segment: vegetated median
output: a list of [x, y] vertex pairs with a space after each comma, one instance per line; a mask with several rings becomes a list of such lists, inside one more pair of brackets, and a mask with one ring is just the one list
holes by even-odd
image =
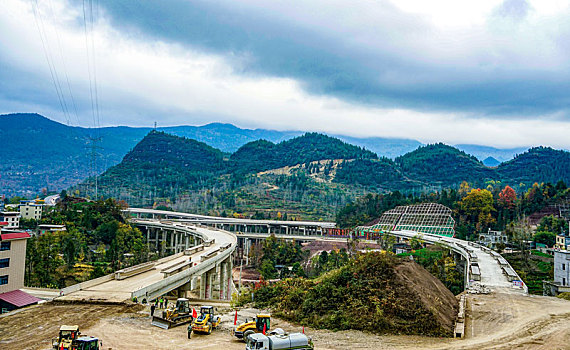
[[[254, 294], [254, 306], [262, 308], [271, 308], [274, 315], [307, 326], [337, 330], [353, 329], [382, 334], [410, 334], [434, 336], [452, 336], [454, 321], [457, 311], [457, 301], [453, 294], [435, 277], [415, 262], [399, 258], [390, 253], [378, 252], [358, 253], [343, 267], [329, 272], [314, 280], [299, 277], [286, 279], [272, 284], [264, 283], [257, 284], [252, 290]], [[235, 304], [242, 305], [250, 300], [251, 293], [242, 293]]]

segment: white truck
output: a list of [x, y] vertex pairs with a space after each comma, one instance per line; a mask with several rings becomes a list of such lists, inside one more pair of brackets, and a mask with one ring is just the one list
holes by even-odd
[[246, 341], [246, 350], [312, 350], [314, 347], [311, 339], [302, 333], [285, 334], [273, 335], [267, 336], [261, 333], [257, 333], [249, 335]]

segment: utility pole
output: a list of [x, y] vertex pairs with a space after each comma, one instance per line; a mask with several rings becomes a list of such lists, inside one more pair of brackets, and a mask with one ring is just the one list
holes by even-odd
[[89, 139], [91, 143], [90, 147], [91, 149], [91, 168], [90, 170], [94, 177], [95, 187], [95, 195], [94, 197], [96, 201], [98, 197], [98, 177], [97, 158], [98, 154], [97, 151], [98, 147], [100, 149], [103, 147], [97, 146], [97, 142], [101, 142], [101, 138], [100, 136], [98, 137], [89, 137]]

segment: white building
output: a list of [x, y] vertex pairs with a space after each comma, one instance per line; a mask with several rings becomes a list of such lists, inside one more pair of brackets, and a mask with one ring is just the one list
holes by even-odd
[[554, 281], [550, 282], [544, 282], [544, 295], [557, 295], [563, 292], [570, 292], [570, 251], [564, 250], [560, 250], [558, 251], [554, 251]]
[[494, 231], [489, 228], [487, 233], [483, 233], [485, 232], [479, 234], [479, 239], [478, 243], [482, 245], [486, 246], [490, 248], [495, 248], [497, 244], [501, 243], [506, 244], [508, 243], [508, 238], [506, 234], [504, 232], [500, 231]]
[[2, 222], [6, 223], [5, 228], [8, 229], [14, 229], [19, 228], [20, 214], [19, 212], [9, 212], [4, 211], [0, 212], [0, 222]]
[[20, 215], [22, 218], [29, 219], [33, 219], [38, 221], [40, 220], [42, 216], [43, 204], [38, 204], [36, 201], [33, 200], [29, 201], [21, 201], [19, 207], [20, 211]]

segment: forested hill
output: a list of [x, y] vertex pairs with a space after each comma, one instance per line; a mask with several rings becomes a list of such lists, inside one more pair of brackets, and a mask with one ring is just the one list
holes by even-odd
[[557, 150], [547, 147], [535, 147], [522, 154], [518, 155], [513, 159], [498, 166], [497, 170], [501, 178], [508, 182], [514, 182], [516, 181], [525, 183], [540, 182], [548, 182], [555, 183], [560, 180], [564, 180], [567, 184], [570, 177], [570, 153], [565, 151]]
[[405, 174], [412, 178], [433, 186], [451, 187], [456, 186], [463, 181], [474, 183], [478, 185], [488, 180], [494, 180], [497, 176], [495, 172], [487, 167], [475, 157], [468, 154], [453, 147], [440, 143], [422, 146], [416, 150], [394, 159], [396, 163]]
[[183, 138], [156, 131], [152, 131], [146, 136], [123, 158], [122, 165], [131, 165], [145, 167], [155, 166], [158, 167], [176, 167], [189, 170], [200, 171], [218, 171], [223, 169], [223, 156], [222, 152], [202, 142], [190, 139]]
[[[269, 208], [276, 200], [283, 199], [288, 203], [284, 207], [299, 207], [304, 200], [311, 202], [302, 207], [322, 207], [322, 212], [332, 216], [334, 210], [364, 191], [340, 186], [318, 184], [305, 172], [310, 168], [314, 172], [318, 171], [318, 161], [338, 160], [377, 159], [375, 153], [322, 134], [310, 133], [276, 144], [263, 140], [248, 143], [230, 156], [201, 142], [152, 130], [118, 165], [112, 167], [97, 179], [98, 191], [102, 196], [126, 200], [130, 205], [150, 205], [160, 202], [179, 204], [183, 201], [185, 206], [197, 212], [218, 213], [226, 209], [234, 210], [236, 206], [260, 206], [260, 202], [267, 201]], [[302, 169], [294, 173], [279, 176], [274, 174], [262, 175], [256, 173], [288, 166], [297, 166], [302, 163]], [[81, 195], [93, 196], [95, 179], [88, 179], [73, 190], [79, 190]], [[305, 195], [309, 192], [313, 194], [309, 200]], [[328, 164], [328, 168], [330, 173], [332, 165]]]
[[[111, 168], [98, 179], [99, 194], [125, 200], [135, 206], [166, 203], [176, 209], [216, 215], [226, 211], [253, 214], [263, 212], [259, 218], [275, 215], [277, 211], [319, 219], [331, 219], [336, 211], [357, 197], [370, 192], [400, 191], [417, 193], [448, 188], [458, 188], [462, 181], [470, 182], [471, 186], [484, 187], [490, 182], [508, 184], [516, 188], [522, 183], [529, 185], [538, 182], [563, 180], [570, 183], [570, 153], [546, 148], [533, 149], [509, 162], [496, 168], [487, 167], [474, 157], [450, 146], [442, 144], [427, 145], [396, 159], [379, 158], [370, 151], [321, 134], [309, 133], [277, 144], [263, 140], [247, 143], [230, 156], [201, 142], [171, 135], [162, 132], [152, 131], [126, 155], [121, 163]], [[82, 195], [93, 195], [93, 178], [78, 187]]]
[[[121, 163], [110, 168], [98, 178], [98, 185], [104, 197], [123, 198], [131, 204], [141, 204], [148, 203], [145, 197], [151, 202], [158, 198], [166, 198], [173, 201], [190, 189], [209, 186], [214, 178], [224, 172], [226, 165], [222, 152], [201, 142], [151, 130], [123, 159]], [[84, 195], [89, 195], [89, 189], [92, 189], [93, 179], [89, 179], [79, 185], [78, 189], [82, 190]]]
[[336, 138], [316, 133], [307, 133], [307, 134], [276, 144], [263, 140], [251, 142], [243, 146], [230, 157], [236, 170], [241, 171], [261, 171], [328, 159], [375, 159], [379, 157], [376, 154], [363, 148], [346, 143]]

